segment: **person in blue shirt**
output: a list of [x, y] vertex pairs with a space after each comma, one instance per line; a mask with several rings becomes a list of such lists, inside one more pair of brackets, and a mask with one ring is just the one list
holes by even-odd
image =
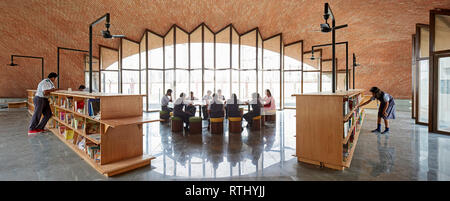
[[[384, 134], [389, 133], [389, 119], [395, 119], [395, 112], [396, 108], [394, 98], [389, 94], [383, 91], [382, 91], [377, 87], [372, 87], [369, 92], [372, 92], [372, 96], [370, 100], [360, 105], [359, 107], [366, 105], [371, 102], [371, 101], [376, 100], [380, 101], [380, 104], [378, 112], [377, 127], [376, 129], [371, 131], [374, 132]], [[381, 120], [383, 117], [385, 125], [385, 129], [382, 133], [381, 131]]]

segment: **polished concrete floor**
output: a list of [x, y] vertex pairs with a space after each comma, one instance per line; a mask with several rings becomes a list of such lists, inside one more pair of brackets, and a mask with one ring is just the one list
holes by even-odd
[[[152, 123], [144, 125], [144, 152], [156, 157], [149, 166], [110, 178], [105, 177], [92, 168], [52, 133], [44, 133], [29, 138], [26, 133], [30, 117], [25, 109], [1, 109], [0, 114], [0, 180], [297, 180], [323, 180], [327, 181], [342, 180], [450, 180], [450, 136], [428, 133], [426, 127], [414, 124], [408, 111], [399, 109], [397, 112], [398, 118], [391, 123], [391, 133], [387, 135], [374, 134], [369, 131], [375, 127], [376, 110], [367, 110], [366, 117], [350, 168], [343, 171], [338, 171], [298, 162], [295, 157], [295, 119], [293, 110], [277, 111], [277, 122], [267, 126], [259, 132], [251, 132], [246, 129], [240, 134], [230, 134], [226, 131], [223, 135], [211, 135], [205, 127], [202, 135], [192, 135], [181, 133], [172, 133], [168, 124]], [[158, 117], [158, 113], [144, 113], [150, 116]]]

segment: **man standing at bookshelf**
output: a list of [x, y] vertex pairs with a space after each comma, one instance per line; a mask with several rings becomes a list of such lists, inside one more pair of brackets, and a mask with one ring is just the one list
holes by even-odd
[[[36, 134], [45, 131], [44, 128], [50, 118], [51, 118], [52, 114], [48, 99], [50, 93], [59, 90], [54, 87], [53, 81], [54, 83], [58, 77], [57, 73], [51, 72], [46, 79], [42, 80], [38, 85], [35, 96], [33, 99], [34, 107], [34, 111], [28, 131], [28, 135]], [[40, 120], [43, 113], [44, 117]]]

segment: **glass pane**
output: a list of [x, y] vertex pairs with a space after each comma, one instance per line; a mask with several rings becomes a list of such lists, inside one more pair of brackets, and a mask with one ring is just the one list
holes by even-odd
[[443, 131], [450, 132], [450, 57], [447, 57], [443, 58], [439, 58], [439, 62], [438, 60], [439, 66], [439, 81], [438, 106], [438, 122], [437, 127], [438, 125], [438, 130]]
[[194, 92], [194, 96], [200, 99], [203, 96], [202, 91], [202, 70], [192, 70], [190, 73], [190, 91]]
[[118, 93], [118, 71], [101, 71], [101, 78], [102, 82], [101, 84], [102, 88], [102, 92], [107, 93]]
[[318, 92], [320, 91], [320, 87], [319, 83], [320, 79], [320, 73], [318, 72], [303, 72], [303, 93], [307, 93]]
[[213, 69], [214, 67], [214, 35], [209, 29], [205, 27], [204, 30], [204, 64], [205, 68], [209, 68]]
[[[94, 57], [92, 59], [92, 67], [93, 71], [99, 71], [99, 65], [100, 67], [99, 59]], [[89, 57], [87, 54], [85, 57], [85, 71], [89, 71]]]
[[100, 59], [101, 61], [101, 69], [104, 70], [118, 70], [118, 52], [117, 50], [113, 50], [108, 48], [100, 47], [101, 55]]
[[139, 48], [140, 50], [139, 44], [132, 41], [130, 41], [126, 39], [122, 39], [122, 69], [134, 69], [138, 70], [139, 68]]
[[[147, 95], [146, 82], [147, 84], [147, 73], [146, 69], [140, 71], [140, 90], [139, 94], [142, 94]], [[146, 107], [147, 101], [147, 97], [144, 96], [143, 99], [143, 106], [144, 112], [147, 108], [147, 105]], [[162, 76], [161, 74], [161, 78], [162, 80]]]
[[281, 53], [280, 46], [280, 42], [281, 38], [282, 37], [278, 36], [271, 39], [264, 41], [264, 52], [263, 69], [280, 69], [280, 64], [281, 66], [280, 59], [280, 51]]
[[232, 29], [232, 68], [237, 69], [239, 69], [239, 34], [234, 30], [236, 29]]
[[[165, 77], [163, 78], [165, 79], [164, 82], [165, 86], [164, 87], [164, 91], [165, 93], [168, 89], [172, 89], [173, 93], [173, 98], [175, 98], [174, 85], [174, 70], [165, 70], [164, 73]], [[151, 80], [153, 75], [149, 77], [149, 82], [152, 82], [152, 80]]]
[[190, 68], [193, 69], [201, 69], [202, 67], [202, 28], [200, 25], [195, 31], [190, 34], [190, 64], [191, 64]]
[[240, 97], [239, 94], [239, 71], [237, 70], [232, 70], [232, 78], [231, 76], [232, 84], [231, 93], [234, 93], [238, 96], [236, 97]]
[[[99, 77], [99, 72], [94, 72], [93, 70], [92, 75], [92, 82], [93, 86], [92, 91], [94, 92], [98, 92], [99, 90], [99, 82], [100, 84]], [[88, 89], [89, 87], [89, 72], [85, 72], [85, 84], [84, 84]]]
[[174, 68], [174, 44], [173, 46], [174, 38], [174, 33], [173, 35], [174, 29], [172, 28], [165, 37], [164, 39], [165, 41], [165, 69], [169, 69]]
[[429, 55], [429, 28], [427, 27], [420, 27], [420, 38], [419, 43], [420, 41], [419, 47], [419, 51], [420, 55], [418, 56], [423, 57], [428, 57]]
[[330, 72], [323, 72], [322, 75], [322, 91], [325, 92], [331, 92], [332, 90], [332, 73]]
[[310, 70], [308, 71], [320, 70], [320, 62], [321, 52], [315, 52], [314, 55], [315, 59], [313, 60], [311, 60], [312, 54], [310, 53], [305, 53], [304, 56], [305, 59], [304, 60], [303, 69], [306, 71]]
[[263, 46], [262, 48], [263, 43], [262, 38], [259, 32], [257, 32], [258, 41], [257, 52], [257, 66], [258, 70], [262, 69], [262, 59], [263, 61], [262, 54], [262, 50]]
[[346, 90], [346, 75], [345, 71], [343, 72], [338, 72], [337, 75], [336, 79], [337, 83], [337, 90]]
[[[163, 71], [157, 70], [149, 70], [148, 95], [149, 106], [149, 110], [157, 110], [161, 109], [160, 102], [162, 98], [162, 97], [165, 93], [165, 91], [163, 91]], [[166, 84], [166, 89], [173, 89], [170, 85], [168, 88]], [[169, 71], [172, 72], [173, 74], [173, 71]], [[166, 79], [167, 81], [167, 76]]]
[[248, 71], [241, 71], [240, 74], [240, 96], [239, 98], [244, 101], [246, 100], [250, 100], [251, 98], [251, 94], [256, 92], [256, 71], [254, 70], [250, 70]]
[[280, 71], [264, 71], [263, 74], [264, 79], [263, 86], [263, 93], [261, 93], [261, 97], [266, 97], [265, 90], [268, 89], [272, 92], [271, 93], [275, 100], [276, 106], [279, 110], [281, 101], [280, 82]]
[[429, 60], [422, 60], [420, 61], [419, 62], [419, 76], [418, 95], [418, 105], [419, 103], [418, 110], [418, 121], [424, 123], [428, 123], [428, 110], [429, 90]]
[[323, 60], [322, 63], [322, 71], [327, 71], [331, 72], [332, 70], [332, 59], [328, 60]]
[[183, 31], [177, 27], [176, 30], [176, 68], [179, 68], [188, 69], [188, 59], [189, 55], [188, 50], [188, 34]]
[[295, 107], [296, 103], [295, 102], [295, 97], [292, 97], [293, 94], [301, 94], [301, 71], [291, 71], [289, 72], [284, 72], [284, 107]]
[[301, 70], [302, 58], [303, 54], [302, 53], [302, 43], [300, 42], [298, 43], [297, 43], [287, 46], [284, 47], [284, 69], [287, 70]]
[[436, 15], [435, 18], [435, 51], [448, 50], [450, 49], [450, 16], [444, 15]]
[[123, 70], [122, 73], [122, 88], [123, 86], [122, 93], [125, 94], [139, 94], [139, 80], [140, 74], [139, 76], [139, 71], [133, 71]]
[[262, 70], [261, 70], [257, 72], [257, 77], [258, 75], [257, 80], [258, 82], [257, 87], [257, 91], [262, 97], [263, 91], [263, 84], [264, 86], [263, 82], [264, 76], [263, 78]]
[[149, 68], [156, 69], [163, 69], [163, 38], [160, 37], [150, 32], [147, 32], [148, 36], [148, 50], [149, 64]]
[[231, 96], [230, 91], [230, 81], [231, 83], [230, 76], [230, 70], [216, 70], [216, 90], [217, 92], [220, 88], [222, 92], [222, 94], [225, 98], [229, 98]]
[[204, 70], [204, 93], [202, 94], [207, 94], [205, 93], [209, 90], [213, 92], [215, 91], [214, 86], [214, 71], [212, 70]]
[[256, 30], [241, 36], [240, 56], [241, 64], [241, 69], [256, 69]]
[[216, 34], [216, 69], [223, 69], [230, 68], [230, 47], [231, 49], [230, 42], [230, 31], [231, 27], [229, 27]]
[[186, 94], [186, 97], [189, 96], [189, 72], [186, 70], [176, 70], [176, 94], [178, 98], [179, 96], [182, 92]]

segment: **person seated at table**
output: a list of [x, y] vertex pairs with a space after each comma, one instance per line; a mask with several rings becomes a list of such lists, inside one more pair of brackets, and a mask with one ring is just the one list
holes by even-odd
[[231, 97], [231, 99], [228, 99], [226, 105], [227, 116], [230, 117], [241, 117], [240, 109], [239, 108], [239, 104], [242, 104], [242, 102], [238, 100], [236, 95], [234, 92]]
[[208, 115], [208, 104], [209, 106], [211, 99], [212, 101], [212, 95], [211, 97], [212, 91], [210, 90], [208, 90], [206, 95], [204, 96], [203, 96], [202, 100], [203, 100], [205, 104], [206, 105], [202, 106], [203, 116], [203, 120], [205, 120], [209, 118]]
[[[220, 100], [218, 95], [217, 94], [213, 94], [213, 98], [210, 105], [208, 105], [208, 109], [210, 118], [219, 118], [224, 117], [224, 105], [222, 100]], [[210, 120], [209, 123], [210, 125]], [[209, 124], [208, 127], [209, 129]]]
[[260, 101], [260, 97], [258, 93], [253, 93], [252, 95], [252, 99], [249, 103], [251, 106], [252, 110], [247, 113], [243, 115], [243, 118], [248, 122], [247, 127], [251, 127], [253, 122], [252, 121], [254, 117], [262, 115], [261, 114], [261, 107], [262, 105]]
[[172, 95], [172, 90], [170, 89], [168, 89], [165, 95], [162, 97], [161, 102], [161, 106], [163, 111], [167, 111], [169, 113], [173, 111], [173, 108], [168, 107], [169, 102], [172, 102], [172, 98], [171, 93]]
[[276, 110], [275, 100], [271, 94], [270, 90], [268, 89], [266, 89], [266, 95], [263, 99], [264, 103], [263, 112], [264, 115], [273, 115]]
[[[191, 113], [187, 108], [188, 105], [192, 104], [185, 100], [186, 98], [184, 93], [181, 93], [179, 98], [175, 101], [174, 106], [174, 116], [179, 117], [181, 118], [186, 125], [184, 128], [185, 130], [189, 130], [189, 118], [195, 115], [195, 113]], [[185, 108], [185, 111], [183, 111], [183, 108]]]
[[190, 95], [187, 99], [188, 100], [195, 101], [193, 100], [198, 100], [198, 98], [194, 96], [194, 91], [193, 93], [191, 90]]
[[218, 89], [217, 93], [219, 101], [220, 100], [225, 101], [226, 100], [224, 96], [223, 97], [221, 89]]

